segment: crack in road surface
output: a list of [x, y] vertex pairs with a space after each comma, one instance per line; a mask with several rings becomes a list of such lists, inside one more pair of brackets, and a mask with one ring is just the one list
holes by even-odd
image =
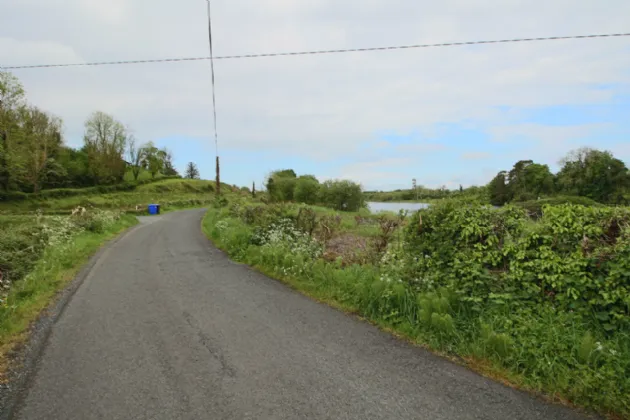
[[53, 328], [50, 338], [17, 408], [16, 419], [121, 419], [362, 419], [502, 419], [519, 420], [588, 418], [567, 408], [546, 403], [521, 392], [510, 389], [416, 347], [400, 341], [370, 325], [307, 298], [245, 266], [234, 264], [208, 243], [199, 230], [203, 210], [191, 210], [143, 220], [144, 224], [116, 243], [104, 254], [80, 287]]

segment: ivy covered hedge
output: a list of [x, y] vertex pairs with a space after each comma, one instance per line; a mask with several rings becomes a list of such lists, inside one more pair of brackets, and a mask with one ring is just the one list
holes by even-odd
[[443, 286], [454, 292], [475, 311], [489, 306], [528, 307], [547, 303], [557, 310], [578, 313], [608, 331], [630, 327], [630, 212], [627, 208], [605, 207], [589, 207], [573, 205], [544, 206], [540, 220], [532, 223], [523, 210], [513, 207], [495, 209], [478, 206], [462, 206], [455, 203], [444, 203], [416, 213], [406, 229], [407, 255], [414, 261], [408, 265], [408, 278], [413, 278], [418, 289]]

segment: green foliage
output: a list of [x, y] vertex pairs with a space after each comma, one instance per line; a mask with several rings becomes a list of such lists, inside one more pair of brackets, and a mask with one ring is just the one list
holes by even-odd
[[510, 193], [508, 187], [506, 183], [506, 175], [505, 171], [502, 171], [489, 183], [488, 188], [490, 199], [490, 204], [497, 206], [501, 206], [507, 203], [510, 199]]
[[407, 252], [415, 258], [409, 269], [409, 277], [421, 279], [413, 285], [420, 290], [430, 290], [436, 287], [445, 287], [453, 291], [476, 312], [488, 306], [526, 307], [551, 303], [560, 310], [575, 312], [608, 330], [629, 327], [630, 316], [627, 298], [629, 292], [630, 265], [627, 261], [630, 254], [630, 211], [624, 208], [592, 207], [569, 205], [543, 207], [543, 214], [539, 222], [534, 224], [528, 220], [523, 211], [513, 207], [505, 207], [497, 210], [475, 206], [463, 206], [448, 202], [419, 212], [413, 216], [406, 230]]
[[274, 201], [293, 201], [297, 178], [297, 176], [293, 170], [289, 169], [290, 170], [278, 170], [271, 173], [268, 177], [265, 185], [270, 197]]
[[127, 130], [122, 123], [116, 120], [113, 116], [99, 111], [92, 114], [85, 123], [84, 147], [88, 157], [89, 166], [88, 168], [90, 173], [98, 183], [103, 184], [121, 182], [124, 178], [126, 166], [123, 156], [126, 149], [128, 135]]
[[320, 202], [327, 206], [340, 211], [358, 211], [365, 206], [365, 199], [360, 185], [351, 181], [345, 180], [329, 180], [321, 184], [320, 193]]
[[199, 171], [196, 164], [193, 162], [189, 162], [187, 165], [184, 177], [188, 179], [199, 179], [200, 177]]
[[537, 219], [542, 215], [543, 207], [548, 205], [555, 206], [565, 204], [570, 204], [586, 206], [602, 206], [601, 204], [587, 197], [575, 196], [563, 196], [560, 195], [536, 200], [520, 202], [515, 202], [514, 205], [527, 211], [530, 217]]
[[148, 170], [153, 179], [159, 173], [163, 172], [165, 168], [167, 160], [167, 151], [158, 149], [151, 141], [142, 147], [141, 151], [142, 159], [141, 163], [146, 170]]
[[595, 339], [589, 330], [583, 337], [579, 344], [577, 351], [578, 361], [583, 364], [587, 364], [591, 361], [596, 350], [596, 343]]
[[541, 195], [552, 194], [554, 191], [554, 177], [547, 165], [537, 164], [530, 160], [523, 160], [516, 163], [508, 175], [508, 181], [509, 201], [515, 200], [520, 201], [535, 199]]
[[162, 177], [158, 179], [153, 179], [149, 178], [140, 180], [135, 182], [128, 181], [112, 185], [102, 185], [85, 188], [63, 188], [43, 190], [36, 194], [34, 193], [10, 192], [6, 193], [0, 192], [0, 200], [10, 201], [33, 200], [42, 200], [79, 196], [86, 196], [100, 194], [104, 194], [116, 192], [128, 192], [136, 190], [138, 187], [154, 183], [162, 183], [157, 189], [163, 188], [165, 191], [171, 189], [172, 185], [164, 184], [163, 182], [167, 180], [176, 180], [180, 177]]
[[312, 236], [314, 231], [317, 226], [317, 216], [315, 211], [307, 207], [302, 207], [299, 211], [296, 221], [296, 225], [299, 230]]
[[490, 203], [496, 206], [501, 206], [512, 201], [522, 201], [538, 199], [542, 195], [548, 195], [554, 193], [555, 185], [555, 179], [548, 166], [535, 163], [530, 160], [522, 160], [517, 162], [509, 172], [501, 171], [497, 175], [488, 185], [488, 189], [490, 194]]
[[[136, 141], [123, 124], [110, 115], [100, 112], [93, 113], [85, 123], [84, 146], [77, 150], [64, 145], [62, 133], [63, 122], [58, 118], [27, 103], [23, 88], [17, 79], [8, 73], [0, 72], [0, 190], [4, 198], [16, 198], [15, 192], [38, 193], [42, 190], [65, 188], [75, 188], [119, 184], [125, 181], [138, 180], [143, 170], [148, 171], [154, 178], [162, 174], [169, 176], [179, 176], [172, 163], [172, 153], [165, 149], [157, 149], [151, 142], [141, 147], [136, 147]], [[129, 163], [125, 162], [124, 155], [127, 147]], [[133, 176], [127, 180], [127, 172]]]
[[509, 202], [527, 202], [526, 206], [533, 206], [533, 202], [543, 197], [549, 198], [555, 194], [562, 194], [569, 196], [583, 197], [601, 203], [621, 204], [627, 201], [625, 197], [630, 186], [630, 177], [623, 161], [616, 159], [610, 152], [584, 148], [570, 152], [562, 163], [562, 168], [556, 177], [551, 173], [548, 166], [535, 163], [530, 160], [522, 160], [517, 162], [509, 173], [502, 171], [487, 185], [490, 195], [490, 203], [499, 206]]
[[358, 211], [365, 206], [365, 199], [360, 185], [351, 181], [343, 180], [327, 181], [322, 184], [312, 175], [303, 175], [298, 178], [293, 170], [281, 170], [270, 173], [265, 184], [272, 202], [290, 202], [294, 201], [307, 204], [321, 204], [339, 211]]
[[67, 245], [75, 236], [85, 231], [96, 233], [102, 233], [116, 222], [120, 217], [120, 213], [108, 211], [93, 210], [79, 212], [71, 217], [65, 216], [44, 217], [40, 216], [0, 216], [0, 227], [3, 233], [0, 237], [0, 284], [0, 307], [5, 303], [3, 296], [10, 290], [9, 286], [17, 284], [32, 270], [48, 247], [59, 247]]
[[295, 187], [294, 198], [296, 202], [308, 204], [313, 204], [317, 203], [320, 186], [319, 181], [314, 177], [309, 175], [305, 175], [299, 177], [296, 182]]
[[588, 197], [596, 201], [604, 203], [619, 203], [623, 201], [623, 194], [628, 188], [630, 181], [627, 169], [623, 161], [617, 159], [609, 152], [584, 148], [572, 152], [563, 160], [564, 164], [558, 176], [558, 183], [562, 190], [568, 193]]
[[368, 191], [364, 192], [366, 201], [383, 202], [394, 202], [415, 201], [426, 202], [434, 200], [439, 200], [449, 198], [456, 198], [464, 200], [488, 202], [487, 192], [487, 187], [483, 186], [473, 186], [466, 188], [461, 187], [457, 190], [449, 190], [444, 186], [433, 189], [419, 185], [414, 189], [398, 189], [394, 191], [382, 192], [384, 191]]

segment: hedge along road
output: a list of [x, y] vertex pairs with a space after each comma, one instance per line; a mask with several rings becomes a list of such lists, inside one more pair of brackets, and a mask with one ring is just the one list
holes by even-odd
[[202, 209], [142, 219], [143, 224], [103, 253], [55, 325], [35, 371], [18, 404], [14, 418], [34, 420], [39, 419], [391, 419], [586, 419], [568, 408], [552, 405], [484, 378], [468, 370], [401, 341], [368, 324], [302, 296], [278, 282], [232, 262], [206, 240], [200, 230]]

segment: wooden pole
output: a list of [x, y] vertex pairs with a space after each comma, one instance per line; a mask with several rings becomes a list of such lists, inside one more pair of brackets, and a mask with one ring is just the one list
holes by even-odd
[[216, 158], [216, 189], [217, 195], [220, 195], [221, 193], [220, 171], [220, 166], [219, 157], [218, 155]]

